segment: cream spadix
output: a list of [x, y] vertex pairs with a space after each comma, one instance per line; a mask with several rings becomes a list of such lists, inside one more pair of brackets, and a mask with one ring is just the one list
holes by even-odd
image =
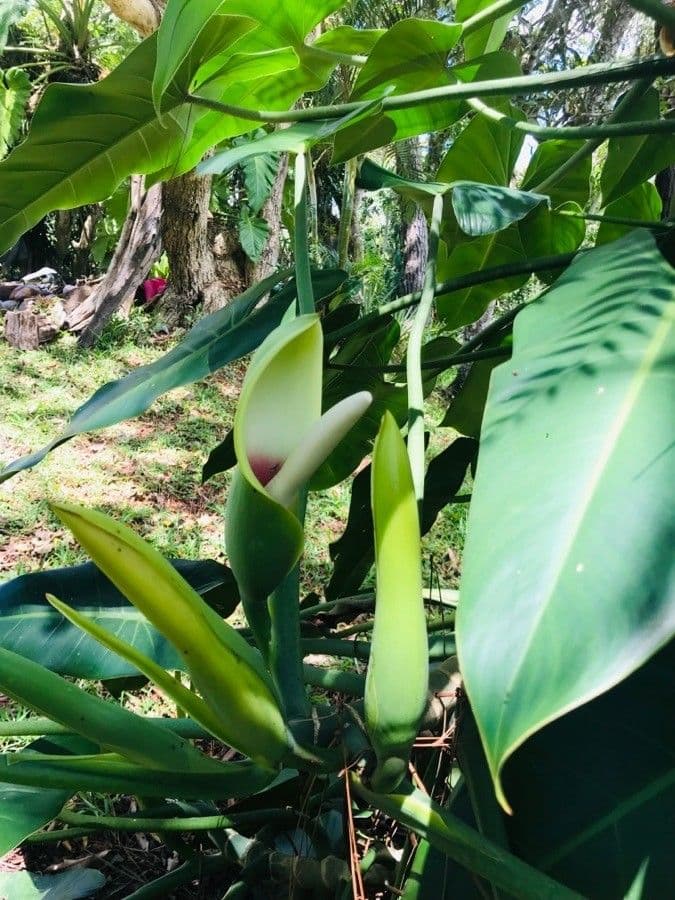
[[372, 402], [372, 393], [363, 391], [347, 397], [332, 407], [314, 424], [290, 453], [280, 469], [266, 485], [267, 492], [280, 503], [288, 507], [293, 503], [299, 491], [369, 407]]
[[345, 399], [321, 416], [323, 337], [319, 316], [311, 314], [284, 321], [261, 345], [252, 360], [243, 385], [234, 423], [234, 443], [237, 463], [228, 500], [226, 519], [226, 546], [230, 564], [237, 580], [245, 612], [261, 651], [267, 653], [270, 627], [267, 598], [294, 567], [301, 555], [304, 539], [303, 528], [297, 513], [297, 498], [312, 475], [370, 405], [372, 398], [368, 392], [361, 392]]

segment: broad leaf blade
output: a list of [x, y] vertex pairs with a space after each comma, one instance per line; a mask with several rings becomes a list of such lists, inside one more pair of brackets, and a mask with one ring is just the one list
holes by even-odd
[[459, 181], [451, 186], [452, 205], [459, 227], [467, 234], [473, 237], [479, 237], [502, 230], [526, 217], [533, 209], [543, 203], [549, 203], [549, 198], [543, 195], [530, 192], [521, 191], [511, 188], [468, 181]]
[[251, 214], [245, 206], [241, 209], [238, 232], [240, 241], [242, 248], [250, 260], [256, 262], [260, 259], [269, 235], [269, 226], [265, 219]]
[[513, 848], [529, 862], [588, 897], [607, 900], [626, 896], [643, 869], [643, 891], [633, 896], [658, 899], [672, 892], [672, 848], [675, 842], [675, 773], [672, 766], [675, 753], [675, 721], [672, 714], [672, 687], [675, 676], [675, 643], [671, 643], [632, 675], [606, 694], [548, 726], [517, 751], [504, 769], [505, 788], [513, 803], [514, 815], [506, 823]]
[[[668, 641], [675, 628], [672, 507], [675, 501], [675, 459], [672, 423], [672, 398], [675, 392], [675, 275], [648, 234], [637, 231], [627, 238], [579, 257], [546, 296], [523, 311], [515, 321], [513, 358], [494, 372], [481, 437], [481, 452], [471, 508], [457, 626], [461, 669], [501, 800], [506, 804], [499, 781], [502, 764], [526, 738], [561, 715], [618, 684]], [[506, 641], [503, 626], [507, 616], [510, 624]]]
[[[466, 58], [474, 57], [481, 54], [497, 50], [502, 44], [507, 32], [509, 23], [514, 14], [513, 10], [465, 37], [463, 43]], [[458, 22], [462, 22], [482, 11], [486, 8], [493, 5], [493, 0], [458, 0], [456, 7], [455, 15]]]
[[[603, 215], [636, 220], [650, 221], [652, 222], [661, 220], [663, 202], [654, 184], [650, 182], [644, 182], [633, 189], [606, 207], [603, 211]], [[624, 235], [634, 226], [624, 225], [612, 222], [602, 222], [596, 237], [596, 246], [613, 241]]]
[[[675, 139], [671, 136], [666, 137], [655, 134], [611, 139], [608, 144], [607, 157], [603, 168], [600, 182], [603, 206], [615, 201], [661, 170], [666, 168], [675, 162]], [[658, 91], [652, 87], [647, 93], [636, 100], [632, 107], [622, 118], [622, 122], [659, 119], [660, 100]]]
[[[45, 599], [46, 592], [54, 594], [151, 658], [166, 669], [182, 668], [183, 664], [177, 652], [91, 562], [80, 566], [24, 575], [0, 585], [0, 646], [32, 659], [39, 659], [45, 667], [59, 674], [88, 679], [104, 679], [138, 674], [137, 669], [104, 648], [65, 620]], [[238, 601], [234, 579], [229, 569], [214, 561], [176, 561], [172, 563], [185, 580], [222, 613], [232, 612]]]

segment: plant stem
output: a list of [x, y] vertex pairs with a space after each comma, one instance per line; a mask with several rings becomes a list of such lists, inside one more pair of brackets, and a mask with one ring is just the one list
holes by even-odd
[[[458, 83], [382, 98], [381, 108], [384, 113], [447, 99], [467, 99], [483, 96], [511, 96], [537, 94], [559, 89], [568, 89], [633, 80], [639, 78], [664, 76], [675, 74], [675, 58], [656, 57], [642, 61], [625, 63], [615, 62], [594, 64], [579, 69], [502, 79], [495, 79], [471, 83]], [[360, 109], [363, 105], [362, 100], [339, 104], [281, 111], [277, 110], [259, 110], [231, 105], [186, 92], [185, 101], [243, 119], [266, 123], [310, 121], [339, 118]]]
[[[539, 272], [566, 268], [576, 256], [577, 252], [538, 258], [503, 265], [465, 274], [436, 284], [433, 290], [436, 296], [499, 280], [521, 274], [535, 274]], [[341, 340], [382, 317], [416, 305], [421, 297], [421, 292], [415, 292], [397, 298], [381, 306], [376, 310], [345, 326], [330, 333], [331, 341]]]
[[463, 36], [469, 35], [484, 26], [491, 23], [504, 16], [516, 11], [527, 4], [528, 0], [495, 0], [497, 1], [464, 21], [463, 26]]
[[24, 842], [29, 844], [53, 842], [76, 839], [89, 836], [97, 832], [96, 828], [83, 827], [83, 828], [54, 829], [50, 831], [42, 831], [34, 833], [25, 839]]
[[390, 795], [379, 795], [367, 789], [353, 772], [350, 777], [353, 790], [366, 802], [410, 828], [469, 871], [483, 877], [512, 896], [528, 900], [581, 900], [581, 896], [526, 863], [497, 844], [487, 839], [421, 792], [403, 787]]
[[62, 810], [57, 818], [67, 824], [80, 827], [131, 832], [171, 832], [204, 831], [234, 828], [276, 821], [297, 823], [299, 812], [289, 809], [267, 809], [237, 813], [230, 816], [220, 815], [189, 817], [151, 817], [92, 815], [73, 812], [69, 810]]
[[473, 98], [467, 102], [476, 112], [494, 121], [501, 122], [516, 130], [540, 139], [574, 140], [583, 139], [604, 139], [653, 134], [666, 134], [675, 133], [675, 119], [661, 119], [623, 123], [612, 123], [596, 125], [550, 127], [519, 121], [489, 106], [479, 99]]
[[[303, 681], [302, 653], [300, 649], [299, 566], [296, 566], [280, 584], [270, 597], [268, 603], [272, 625], [269, 655], [269, 665], [281, 699], [286, 719], [305, 718], [311, 714], [311, 705], [307, 697]], [[304, 520], [304, 510], [300, 521]]]
[[[492, 358], [505, 358], [511, 356], [511, 350], [506, 348], [486, 348], [486, 349], [468, 353], [458, 352], [448, 357], [419, 362], [420, 370], [443, 370], [447, 368]], [[325, 367], [340, 370], [386, 373], [397, 373], [408, 371], [408, 365], [399, 365], [395, 364], [389, 365], [371, 366], [351, 364], [343, 364], [333, 363], [329, 361]]]
[[407, 448], [418, 507], [421, 515], [424, 492], [425, 458], [424, 435], [424, 394], [421, 357], [423, 335], [430, 316], [435, 294], [436, 274], [436, 266], [443, 209], [443, 196], [439, 194], [434, 196], [428, 240], [428, 251], [422, 292], [411, 330], [408, 343], [406, 368], [408, 388], [408, 437]]
[[296, 155], [295, 168], [295, 189], [294, 198], [295, 202], [294, 235], [295, 265], [298, 305], [298, 314], [312, 314], [315, 310], [310, 261], [307, 200], [307, 160], [304, 154], [300, 153]]
[[675, 226], [675, 221], [664, 220], [658, 221], [641, 220], [633, 218], [601, 214], [585, 213], [579, 213], [567, 210], [559, 210], [559, 214], [574, 218], [603, 223], [622, 225], [634, 228], [645, 228], [663, 230], [667, 230]]
[[[604, 143], [604, 138], [597, 138], [588, 141], [567, 160], [531, 190], [544, 193], [558, 183], [582, 161], [593, 154], [596, 149]], [[609, 124], [621, 121], [625, 113], [637, 99], [643, 96], [652, 84], [653, 78], [644, 78], [634, 83], [619, 102], [613, 112], [608, 119]]]
[[356, 187], [356, 178], [358, 166], [358, 158], [354, 157], [346, 162], [345, 168], [338, 238], [337, 242], [338, 260], [338, 267], [344, 269], [349, 261], [349, 246], [354, 208], [354, 202]]
[[305, 683], [328, 690], [335, 691], [359, 697], [363, 697], [365, 686], [365, 677], [356, 672], [331, 668], [324, 668], [305, 664], [303, 667]]
[[666, 27], [675, 33], [675, 9], [660, 0], [628, 0], [630, 6], [652, 18], [658, 23]]

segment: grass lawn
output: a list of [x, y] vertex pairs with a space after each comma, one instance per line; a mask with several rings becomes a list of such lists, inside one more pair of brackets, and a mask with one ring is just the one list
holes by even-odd
[[[49, 499], [68, 500], [99, 508], [126, 522], [168, 556], [226, 560], [223, 544], [223, 512], [227, 494], [228, 474], [218, 475], [202, 486], [200, 470], [212, 447], [222, 440], [231, 424], [245, 365], [238, 363], [199, 383], [161, 397], [145, 415], [97, 433], [80, 436], [59, 447], [37, 467], [0, 484], [0, 582], [29, 571], [73, 564], [85, 558], [73, 540], [47, 508]], [[21, 353], [0, 340], [0, 463], [4, 464], [45, 444], [59, 432], [73, 412], [101, 385], [157, 358], [172, 345], [172, 340], [156, 341], [143, 323], [133, 319], [130, 327], [109, 329], [99, 349], [87, 352], [77, 350], [70, 336], [43, 350]], [[310, 498], [303, 577], [306, 589], [320, 592], [331, 571], [328, 546], [343, 530], [349, 501], [349, 481]], [[446, 587], [456, 586], [467, 512], [463, 505], [446, 508], [424, 546], [426, 582]], [[431, 449], [437, 451], [451, 439], [452, 432], [439, 429], [432, 434]], [[430, 421], [438, 421], [443, 413], [438, 400], [432, 397]]]

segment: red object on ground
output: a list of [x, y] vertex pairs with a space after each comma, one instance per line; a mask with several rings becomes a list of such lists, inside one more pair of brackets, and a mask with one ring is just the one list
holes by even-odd
[[167, 286], [167, 280], [163, 278], [157, 277], [145, 280], [142, 285], [145, 303], [148, 304], [153, 301], [164, 292]]

